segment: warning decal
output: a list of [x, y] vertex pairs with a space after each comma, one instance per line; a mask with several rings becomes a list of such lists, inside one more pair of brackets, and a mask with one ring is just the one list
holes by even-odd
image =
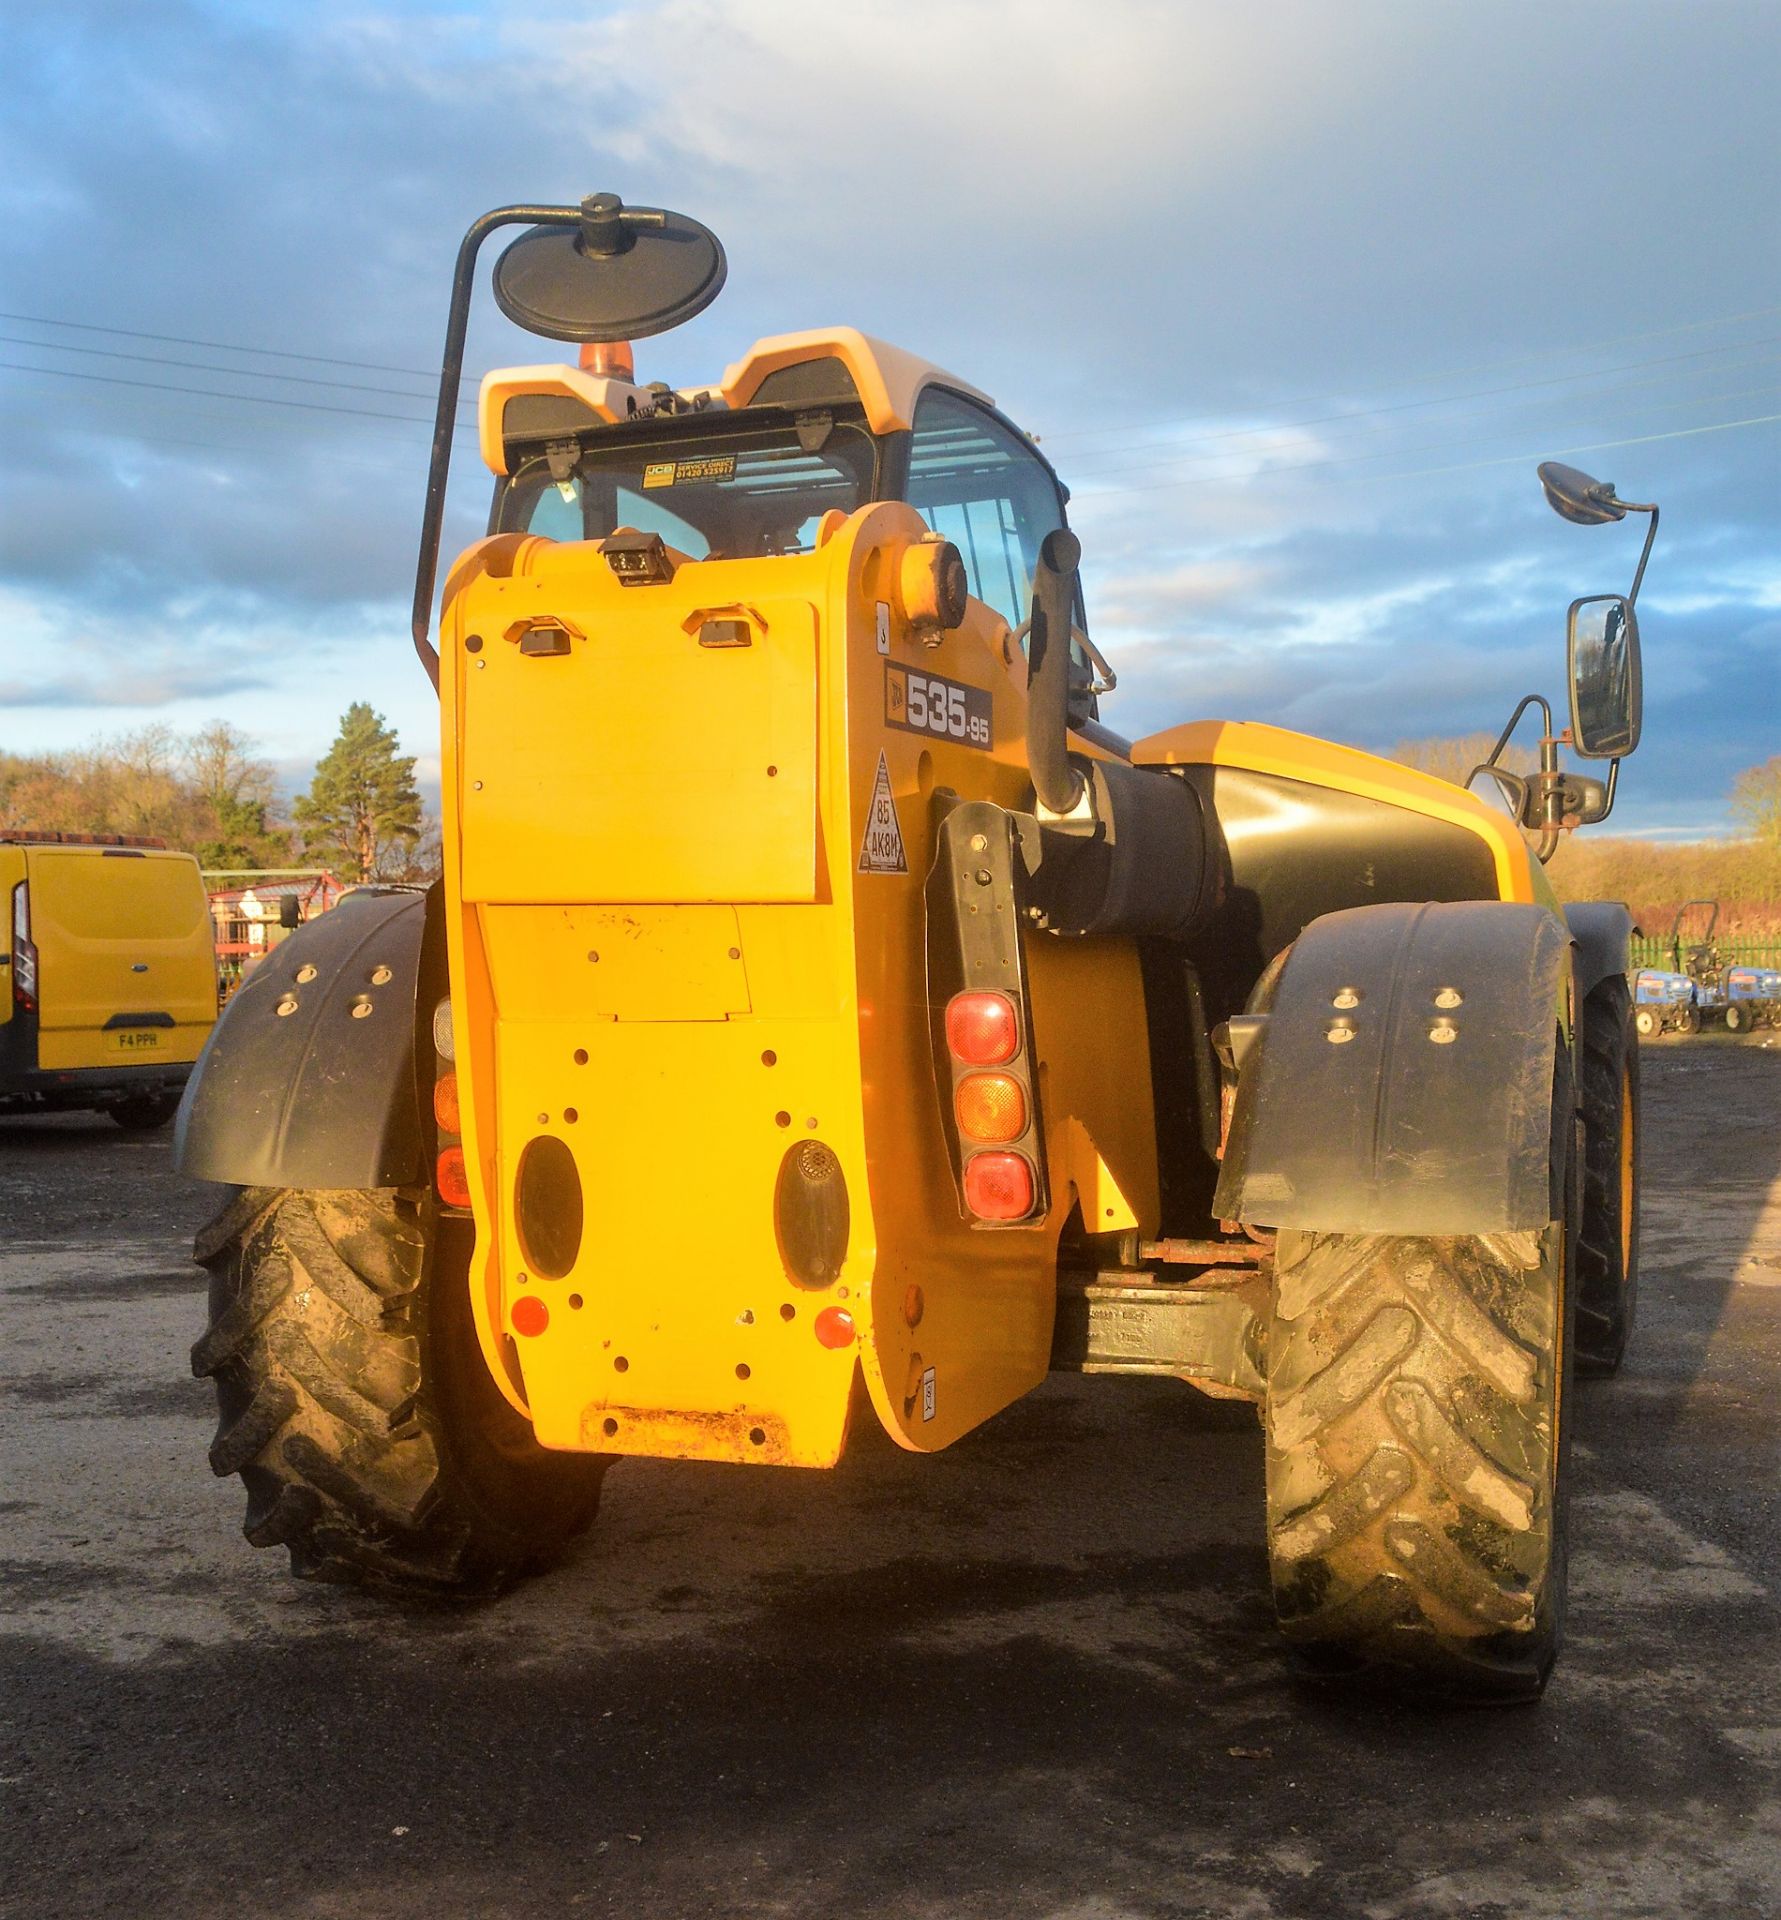
[[858, 863], [858, 872], [905, 874], [909, 871], [889, 776], [886, 755], [881, 751], [869, 806]]

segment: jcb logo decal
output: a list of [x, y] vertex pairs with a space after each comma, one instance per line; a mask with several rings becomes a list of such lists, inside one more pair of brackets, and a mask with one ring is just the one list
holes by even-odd
[[899, 664], [886, 662], [885, 721], [892, 727], [987, 750], [993, 745], [991, 695], [986, 691], [934, 674], [919, 672]]

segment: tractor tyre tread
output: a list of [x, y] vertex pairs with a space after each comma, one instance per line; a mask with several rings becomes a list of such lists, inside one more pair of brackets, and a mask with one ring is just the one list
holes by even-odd
[[[1623, 978], [1613, 977], [1595, 987], [1585, 1001], [1581, 1023], [1580, 1090], [1584, 1125], [1583, 1204], [1577, 1251], [1576, 1365], [1579, 1373], [1608, 1376], [1619, 1368], [1633, 1331], [1637, 1303], [1639, 1100], [1637, 1039], [1630, 1018], [1630, 993]], [[1622, 1170], [1623, 1092], [1630, 1092], [1633, 1164], [1630, 1231], [1622, 1235]]]
[[1562, 1494], [1555, 1498], [1552, 1368], [1562, 1365], [1557, 1267], [1562, 1226], [1472, 1238], [1410, 1238], [1283, 1231], [1279, 1236], [1266, 1429], [1270, 1554], [1281, 1625], [1308, 1667], [1328, 1673], [1376, 1672], [1427, 1693], [1507, 1701], [1539, 1694], [1557, 1646], [1564, 1573]]
[[411, 1596], [480, 1596], [550, 1563], [593, 1519], [606, 1457], [546, 1452], [488, 1378], [467, 1315], [438, 1259], [431, 1199], [399, 1190], [325, 1191], [249, 1188], [234, 1193], [195, 1241], [194, 1255], [210, 1274], [210, 1327], [192, 1350], [193, 1371], [216, 1383], [220, 1419], [209, 1457], [217, 1475], [240, 1474], [248, 1495], [244, 1534], [256, 1546], [285, 1545], [297, 1575]]

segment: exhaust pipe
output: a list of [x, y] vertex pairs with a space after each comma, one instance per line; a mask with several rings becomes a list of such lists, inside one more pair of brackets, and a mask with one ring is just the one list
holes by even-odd
[[1043, 811], [1061, 817], [1073, 813], [1081, 800], [1085, 781], [1071, 764], [1067, 751], [1070, 645], [1077, 569], [1081, 558], [1080, 540], [1066, 528], [1050, 532], [1042, 543], [1035, 573], [1028, 644], [1027, 756], [1037, 799]]

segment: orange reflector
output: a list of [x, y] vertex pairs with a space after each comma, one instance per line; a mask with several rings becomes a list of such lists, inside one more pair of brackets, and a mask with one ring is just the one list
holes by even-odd
[[441, 1199], [449, 1206], [468, 1208], [472, 1202], [467, 1177], [465, 1154], [462, 1146], [450, 1146], [438, 1155], [436, 1166], [436, 1183]]
[[534, 1295], [523, 1295], [514, 1304], [511, 1314], [511, 1323], [516, 1334], [531, 1337], [539, 1335], [546, 1329], [549, 1319], [548, 1308], [543, 1300]]
[[971, 1140], [1002, 1144], [1019, 1138], [1027, 1129], [1027, 1105], [1024, 1090], [1018, 1081], [1006, 1074], [976, 1073], [962, 1078], [955, 1091], [955, 1110], [961, 1132]]
[[445, 1132], [456, 1135], [462, 1132], [458, 1081], [456, 1073], [452, 1071], [439, 1076], [434, 1083], [433, 1101], [435, 1116], [439, 1127]]
[[967, 1064], [985, 1066], [1001, 1064], [1013, 1058], [1019, 1046], [1019, 1020], [1013, 1001], [1000, 992], [974, 991], [955, 995], [947, 1006], [945, 1020], [947, 1043], [954, 1055]]
[[1005, 1221], [1022, 1219], [1032, 1211], [1035, 1195], [1033, 1169], [1025, 1157], [1017, 1153], [992, 1151], [976, 1154], [965, 1163], [963, 1182], [966, 1201], [972, 1212], [983, 1219]]
[[831, 1350], [843, 1349], [852, 1343], [855, 1334], [854, 1319], [846, 1309], [830, 1306], [818, 1313], [813, 1323], [814, 1332], [820, 1344]]
[[629, 341], [585, 342], [580, 346], [579, 361], [581, 369], [595, 375], [631, 382], [635, 379], [633, 347]]

